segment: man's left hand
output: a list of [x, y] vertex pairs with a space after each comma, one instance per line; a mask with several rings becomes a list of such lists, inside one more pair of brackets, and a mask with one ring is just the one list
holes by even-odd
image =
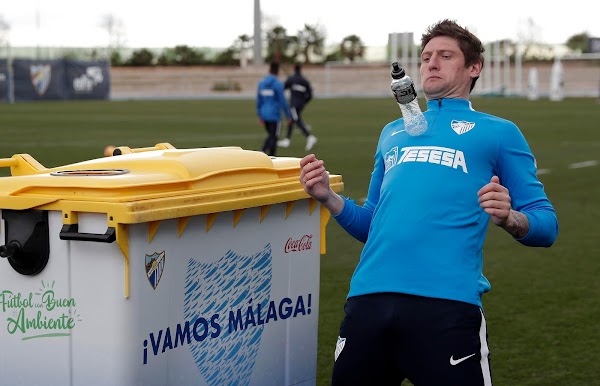
[[508, 189], [500, 184], [498, 176], [493, 176], [488, 184], [482, 187], [478, 192], [480, 208], [481, 206], [487, 214], [488, 213], [495, 225], [504, 226], [508, 220], [511, 210], [511, 199]]

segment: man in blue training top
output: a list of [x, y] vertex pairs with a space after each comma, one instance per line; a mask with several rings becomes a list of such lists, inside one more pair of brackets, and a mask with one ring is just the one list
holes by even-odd
[[551, 247], [558, 234], [558, 222], [554, 209], [537, 177], [535, 159], [523, 135], [513, 122], [474, 110], [468, 97], [482, 71], [484, 46], [477, 37], [451, 20], [443, 20], [429, 27], [421, 40], [421, 83], [427, 102], [426, 118], [430, 127], [422, 135], [412, 136], [405, 131], [403, 118], [384, 126], [379, 138], [367, 198], [363, 206], [332, 191], [323, 161], [310, 154], [301, 160], [300, 180], [306, 192], [320, 202], [351, 235], [365, 243], [360, 259], [351, 280], [336, 348], [332, 385], [400, 385], [405, 378], [420, 386], [492, 386], [486, 325], [480, 297], [492, 287], [483, 274], [483, 247], [489, 220], [505, 230], [524, 246]]
[[284, 95], [284, 88], [283, 84], [277, 77], [279, 70], [279, 64], [273, 61], [270, 65], [269, 74], [262, 79], [258, 85], [256, 104], [257, 112], [260, 121], [264, 126], [268, 134], [263, 144], [262, 151], [271, 156], [276, 156], [277, 141], [280, 129], [281, 113], [282, 109], [288, 120], [288, 124], [292, 122], [291, 113]]

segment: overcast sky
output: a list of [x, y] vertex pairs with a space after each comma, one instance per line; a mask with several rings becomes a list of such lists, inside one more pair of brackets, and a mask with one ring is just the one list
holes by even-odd
[[[484, 43], [501, 39], [519, 41], [532, 34], [539, 42], [563, 44], [570, 36], [584, 32], [600, 38], [600, 15], [591, 8], [595, 0], [573, 0], [557, 3], [536, 0], [472, 1], [456, 0], [401, 1], [381, 0], [356, 1], [320, 0], [260, 0], [265, 23], [282, 25], [290, 35], [296, 34], [306, 23], [322, 27], [326, 34], [327, 45], [339, 43], [346, 35], [357, 34], [367, 46], [384, 46], [389, 32], [414, 32], [417, 41], [426, 27], [443, 18], [454, 19], [478, 35]], [[111, 14], [123, 24], [123, 45], [127, 47], [171, 47], [184, 44], [195, 47], [229, 47], [240, 34], [253, 35], [254, 0], [213, 0], [209, 1], [175, 0], [163, 1], [103, 0], [95, 2], [85, 2], [69, 0], [2, 0], [0, 14], [9, 25], [8, 40], [12, 46], [68, 46], [81, 47], [106, 46], [109, 40], [107, 31], [100, 26], [103, 16]]]

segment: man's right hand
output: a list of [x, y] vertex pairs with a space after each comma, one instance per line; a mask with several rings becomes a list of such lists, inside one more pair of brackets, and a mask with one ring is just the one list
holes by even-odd
[[344, 204], [343, 198], [331, 190], [329, 180], [329, 175], [324, 166], [324, 161], [318, 160], [314, 154], [310, 154], [303, 158], [300, 162], [301, 171], [299, 180], [304, 188], [305, 192], [322, 204], [334, 215], [338, 214], [342, 211]]

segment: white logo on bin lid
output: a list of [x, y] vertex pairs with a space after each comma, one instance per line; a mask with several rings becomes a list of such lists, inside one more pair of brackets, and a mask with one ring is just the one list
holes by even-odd
[[165, 260], [165, 251], [159, 252], [161, 253], [155, 252], [150, 255], [145, 255], [145, 268], [147, 277], [151, 286], [156, 289], [161, 279], [164, 268]]
[[290, 237], [287, 241], [284, 248], [284, 253], [297, 252], [312, 249], [312, 242], [313, 234], [309, 235], [305, 235], [298, 239], [294, 239]]

